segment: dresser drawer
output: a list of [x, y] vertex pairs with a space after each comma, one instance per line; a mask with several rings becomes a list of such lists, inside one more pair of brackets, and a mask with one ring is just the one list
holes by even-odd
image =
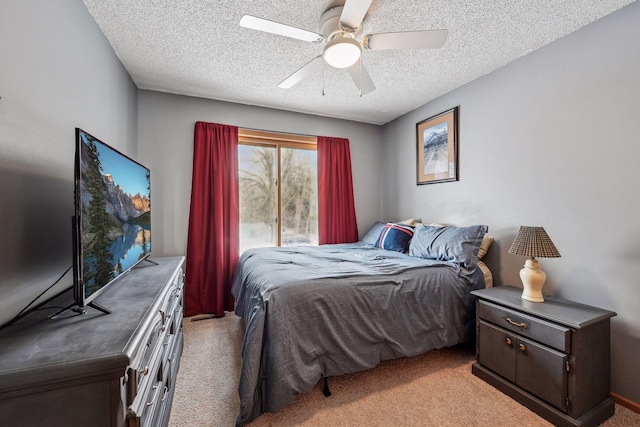
[[167, 292], [163, 295], [155, 309], [151, 311], [149, 327], [132, 360], [128, 373], [127, 405], [133, 404], [139, 393], [143, 393], [151, 387], [156, 376], [161, 375], [161, 362], [166, 355], [175, 329], [175, 316], [181, 317], [182, 313], [180, 303], [181, 282], [182, 274], [181, 270], [173, 277]]
[[155, 380], [148, 389], [143, 392], [133, 405], [128, 408], [127, 419], [128, 427], [151, 427], [155, 426], [154, 421], [158, 411], [158, 407], [162, 405], [162, 401], [165, 392], [163, 382]]
[[151, 381], [151, 378], [155, 372], [158, 356], [156, 355], [159, 351], [159, 342], [163, 336], [163, 325], [161, 317], [158, 312], [153, 320], [152, 325], [147, 334], [143, 343], [143, 347], [138, 350], [136, 360], [132, 361], [132, 365], [128, 370], [127, 393], [127, 404], [131, 405], [141, 389], [146, 389], [145, 384]]
[[527, 315], [523, 313], [482, 300], [480, 300], [478, 306], [478, 317], [481, 319], [500, 327], [536, 341], [563, 352], [570, 353], [571, 333], [571, 329], [566, 327]]

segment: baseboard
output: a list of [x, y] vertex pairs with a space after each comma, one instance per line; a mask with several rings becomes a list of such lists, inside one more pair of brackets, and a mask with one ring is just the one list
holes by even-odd
[[640, 404], [636, 403], [621, 396], [615, 393], [611, 392], [610, 394], [613, 399], [616, 403], [629, 409], [637, 413], [640, 413]]
[[190, 316], [191, 322], [192, 322], [210, 319], [215, 318], [216, 318], [220, 317], [213, 314], [198, 314], [200, 315], [195, 315], [191, 317]]

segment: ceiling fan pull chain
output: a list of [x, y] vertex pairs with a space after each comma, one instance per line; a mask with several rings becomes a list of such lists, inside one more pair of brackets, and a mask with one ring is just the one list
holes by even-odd
[[322, 96], [325, 96], [325, 65], [323, 60], [322, 69]]
[[362, 97], [362, 58], [360, 58], [359, 61], [359, 76], [360, 84], [358, 85], [358, 89], [359, 97]]

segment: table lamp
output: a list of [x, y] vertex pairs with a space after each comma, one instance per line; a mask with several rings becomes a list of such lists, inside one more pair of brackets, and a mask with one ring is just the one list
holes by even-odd
[[524, 267], [520, 272], [520, 277], [524, 288], [521, 298], [529, 301], [538, 302], [543, 302], [542, 288], [546, 279], [546, 274], [540, 268], [539, 262], [534, 257], [560, 257], [560, 254], [546, 232], [543, 227], [521, 226], [515, 239], [508, 253], [516, 255], [521, 255], [529, 257], [526, 261]]

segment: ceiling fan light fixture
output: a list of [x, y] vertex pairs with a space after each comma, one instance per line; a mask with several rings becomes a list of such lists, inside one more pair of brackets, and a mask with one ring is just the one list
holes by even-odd
[[338, 37], [328, 42], [325, 46], [323, 52], [323, 57], [326, 62], [333, 67], [341, 69], [350, 67], [357, 62], [361, 55], [362, 51], [361, 45], [355, 40], [351, 38]]

